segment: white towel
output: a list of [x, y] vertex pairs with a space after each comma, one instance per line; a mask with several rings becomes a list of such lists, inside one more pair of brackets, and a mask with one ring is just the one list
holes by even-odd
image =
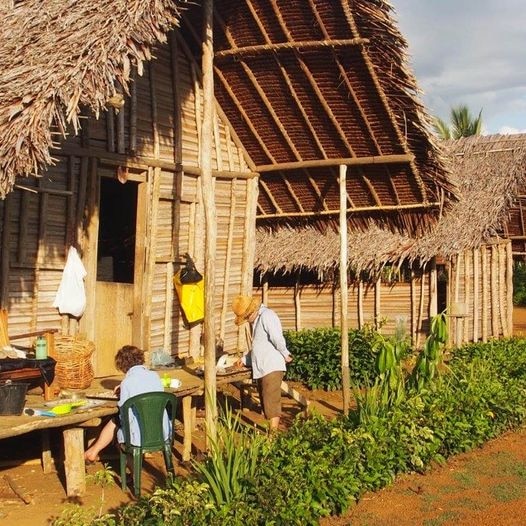
[[58, 308], [60, 314], [70, 314], [76, 317], [82, 316], [86, 306], [86, 297], [84, 283], [84, 279], [87, 273], [75, 247], [69, 247], [67, 260], [63, 272], [62, 278], [54, 301], [53, 306]]

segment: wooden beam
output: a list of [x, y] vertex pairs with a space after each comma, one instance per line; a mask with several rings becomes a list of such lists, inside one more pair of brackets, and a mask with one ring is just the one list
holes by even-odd
[[260, 173], [281, 170], [289, 170], [309, 168], [339, 166], [339, 165], [356, 166], [362, 166], [378, 164], [398, 164], [409, 163], [414, 160], [414, 155], [410, 154], [401, 154], [399, 155], [386, 155], [358, 157], [310, 160], [262, 165], [256, 166], [256, 171]]
[[[370, 212], [397, 212], [409, 210], [424, 210], [432, 208], [437, 208], [441, 203], [420, 203], [408, 205], [395, 205], [375, 206], [351, 208], [347, 208], [347, 213], [352, 213], [354, 214]], [[257, 219], [264, 219], [301, 217], [330, 216], [339, 214], [339, 210], [321, 210], [323, 211], [303, 212], [277, 213], [261, 215], [257, 215]]]
[[303, 41], [276, 43], [238, 47], [231, 49], [219, 51], [215, 53], [214, 58], [219, 59], [244, 57], [248, 55], [255, 55], [264, 53], [269, 54], [276, 52], [296, 50], [332, 48], [343, 47], [350, 47], [363, 45], [369, 43], [369, 39], [365, 38], [354, 38], [352, 39], [327, 39], [320, 41]]

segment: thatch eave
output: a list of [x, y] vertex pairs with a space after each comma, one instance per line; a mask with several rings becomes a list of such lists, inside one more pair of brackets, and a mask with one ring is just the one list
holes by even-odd
[[[448, 208], [431, 231], [417, 238], [408, 237], [371, 224], [365, 228], [351, 230], [348, 235], [348, 255], [349, 267], [357, 273], [364, 271], [375, 272], [387, 264], [400, 265], [405, 261], [423, 264], [435, 257], [450, 258], [466, 250], [475, 249], [486, 243], [490, 243], [503, 237], [503, 229], [519, 191], [526, 186], [526, 134], [518, 135], [497, 135], [468, 138], [444, 143], [452, 173], [459, 187], [460, 198]], [[306, 267], [321, 274], [328, 269], [336, 269], [339, 264], [339, 235], [334, 231], [323, 233], [314, 228], [303, 228], [298, 231], [290, 228], [279, 228], [272, 231], [260, 228], [257, 235], [256, 268], [263, 272], [293, 271]]]
[[178, 23], [181, 4], [170, 0], [74, 0], [66, 5], [58, 0], [26, 0], [17, 2], [13, 8], [1, 8], [0, 53], [0, 196], [4, 197], [11, 189], [17, 176], [34, 175], [53, 162], [50, 152], [71, 127], [75, 133], [79, 131], [81, 107], [89, 108], [96, 115], [105, 110], [108, 99], [120, 89], [127, 91], [132, 68], [141, 70], [143, 62], [151, 58], [153, 46], [166, 40], [166, 33]]

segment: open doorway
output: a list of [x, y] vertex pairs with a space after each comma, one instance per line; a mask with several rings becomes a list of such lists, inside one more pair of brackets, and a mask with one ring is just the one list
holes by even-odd
[[129, 180], [123, 185], [115, 178], [101, 176], [100, 181], [99, 220], [97, 257], [97, 267], [95, 329], [96, 356], [95, 363], [96, 375], [100, 377], [116, 374], [114, 359], [116, 351], [124, 345], [134, 344], [133, 339], [134, 307], [134, 288], [141, 285], [134, 282], [139, 269], [135, 268], [139, 259], [136, 254], [137, 214], [140, 182]]
[[114, 178], [101, 177], [100, 199], [97, 270], [97, 281], [120, 283], [133, 283], [134, 279], [136, 222], [138, 183], [130, 181], [123, 184]]

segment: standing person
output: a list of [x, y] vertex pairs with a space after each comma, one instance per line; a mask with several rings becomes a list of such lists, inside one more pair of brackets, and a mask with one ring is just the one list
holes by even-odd
[[249, 321], [252, 329], [252, 339], [250, 355], [243, 355], [242, 361], [246, 365], [251, 365], [254, 379], [256, 380], [265, 417], [269, 420], [271, 431], [278, 429], [281, 413], [281, 385], [286, 369], [286, 363], [292, 362], [292, 357], [286, 346], [281, 323], [277, 313], [263, 305], [259, 299], [248, 296], [237, 296], [232, 302], [232, 309], [236, 316], [235, 322], [237, 326]]
[[[124, 379], [113, 391], [119, 394], [118, 407], [122, 406], [126, 400], [136, 395], [148, 392], [164, 391], [159, 375], [144, 366], [144, 351], [134, 346], [127, 345], [120, 348], [115, 357], [116, 368], [125, 373]], [[99, 454], [101, 450], [110, 445], [116, 435], [119, 443], [124, 441], [118, 416], [107, 422], [96, 441], [85, 452], [85, 461], [92, 462], [99, 460]], [[140, 445], [140, 430], [135, 416], [130, 412], [130, 432], [132, 444]], [[170, 425], [166, 414], [165, 432], [167, 438]]]

